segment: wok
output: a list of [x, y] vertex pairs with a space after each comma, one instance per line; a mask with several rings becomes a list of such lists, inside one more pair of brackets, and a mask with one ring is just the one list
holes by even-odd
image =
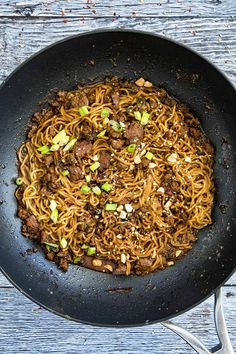
[[[55, 313], [77, 321], [96, 325], [115, 326], [128, 326], [163, 321], [191, 308], [212, 294], [234, 271], [236, 260], [236, 221], [235, 217], [236, 205], [236, 97], [234, 89], [224, 75], [210, 63], [189, 49], [163, 37], [136, 31], [115, 30], [113, 31], [98, 31], [78, 35], [56, 43], [39, 52], [19, 67], [5, 80], [0, 89], [0, 194], [1, 198], [0, 213], [1, 240], [0, 245], [0, 266], [2, 271], [19, 290], [34, 301]], [[134, 79], [141, 76], [157, 85], [164, 87], [169, 93], [188, 105], [202, 120], [203, 128], [215, 147], [215, 203], [213, 213], [213, 224], [199, 232], [199, 239], [190, 252], [173, 266], [159, 272], [143, 276], [116, 276], [100, 273], [77, 266], [71, 266], [65, 274], [53, 263], [46, 260], [42, 251], [28, 255], [26, 250], [34, 246], [33, 241], [21, 236], [21, 221], [16, 216], [17, 207], [14, 195], [15, 187], [14, 180], [17, 175], [16, 158], [16, 150], [25, 138], [25, 131], [32, 114], [39, 109], [38, 103], [44, 100], [50, 90], [73, 89], [78, 83], [98, 81], [111, 74]]]

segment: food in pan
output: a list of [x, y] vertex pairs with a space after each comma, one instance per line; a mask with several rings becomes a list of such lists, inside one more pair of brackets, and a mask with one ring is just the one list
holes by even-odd
[[116, 274], [146, 274], [174, 265], [178, 259], [188, 252], [197, 238], [198, 231], [212, 222], [211, 216], [214, 194], [213, 171], [213, 147], [202, 130], [198, 119], [186, 106], [169, 96], [163, 88], [154, 87], [152, 83], [141, 78], [134, 82], [118, 78], [111, 78], [95, 84], [80, 87], [74, 91], [59, 91], [54, 99], [50, 99], [48, 108], [34, 114], [26, 140], [18, 149], [18, 160], [19, 176], [16, 181], [17, 185], [16, 196], [18, 203], [18, 215], [23, 221], [22, 234], [38, 241], [42, 246], [48, 259], [55, 262], [66, 272], [69, 262], [96, 270]]

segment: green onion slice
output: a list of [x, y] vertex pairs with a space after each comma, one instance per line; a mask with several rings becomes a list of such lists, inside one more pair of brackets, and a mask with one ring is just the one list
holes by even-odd
[[105, 136], [106, 132], [106, 129], [102, 131], [98, 134], [97, 135], [98, 138], [100, 138], [104, 136]]
[[90, 247], [88, 245], [84, 244], [83, 244], [81, 248], [84, 250], [88, 249]]
[[80, 257], [74, 257], [73, 259], [73, 263], [76, 264], [78, 264], [80, 261]]
[[149, 160], [152, 160], [154, 156], [151, 152], [147, 152], [144, 156]]
[[59, 214], [57, 209], [54, 209], [51, 213], [50, 218], [53, 222], [53, 223], [57, 223]]
[[85, 185], [84, 185], [80, 188], [81, 192], [86, 193], [90, 192], [91, 188], [89, 186]]
[[141, 120], [141, 124], [144, 125], [148, 124], [148, 122], [150, 118], [150, 114], [146, 112], [143, 112]]
[[87, 175], [86, 174], [85, 179], [88, 184], [90, 182], [92, 178], [91, 179], [91, 175]]
[[62, 238], [59, 243], [60, 243], [60, 247], [63, 249], [65, 249], [67, 246], [67, 240], [64, 238]]
[[88, 247], [87, 251], [87, 255], [92, 255], [96, 254], [96, 247]]
[[139, 111], [135, 111], [134, 114], [135, 119], [139, 121], [141, 121], [141, 119], [142, 117], [140, 112]]
[[96, 195], [100, 195], [101, 193], [101, 189], [97, 186], [96, 186], [92, 188], [92, 190]]
[[72, 138], [74, 139], [71, 139], [63, 149], [64, 152], [66, 152], [70, 150], [76, 143], [77, 142], [77, 138]]
[[65, 138], [67, 135], [65, 130], [64, 129], [62, 130], [58, 133], [57, 133], [53, 139], [52, 140], [53, 144], [58, 144], [62, 141], [61, 140], [65, 139]]
[[110, 120], [110, 124], [112, 128], [115, 132], [121, 132], [123, 129], [121, 125], [116, 121], [112, 120]]
[[110, 114], [109, 110], [105, 108], [104, 107], [101, 111], [100, 116], [101, 114], [101, 118], [108, 118]]
[[63, 176], [68, 176], [69, 174], [69, 170], [62, 170], [61, 173]]
[[59, 144], [55, 144], [50, 147], [50, 151], [54, 151], [52, 152], [59, 150], [60, 146]]
[[106, 204], [105, 205], [105, 210], [108, 211], [116, 211], [117, 207], [117, 203], [108, 203]]
[[56, 244], [48, 242], [44, 242], [45, 245], [51, 247], [56, 248], [60, 247]]
[[90, 166], [90, 170], [93, 172], [99, 168], [100, 166], [100, 162], [97, 161], [95, 162]]
[[23, 178], [19, 177], [18, 177], [15, 182], [17, 186], [20, 186], [23, 182]]
[[130, 153], [133, 153], [134, 152], [136, 148], [136, 144], [131, 144], [127, 147], [127, 151]]
[[47, 146], [42, 146], [37, 149], [42, 155], [46, 154], [50, 152], [50, 148]]
[[81, 116], [85, 116], [85, 115], [89, 114], [88, 108], [85, 106], [83, 106], [79, 108], [79, 112]]
[[57, 208], [57, 204], [55, 200], [53, 199], [51, 199], [50, 202], [50, 206], [49, 206], [51, 210], [52, 211], [56, 209]]
[[108, 192], [112, 190], [112, 184], [104, 183], [101, 187], [104, 191]]

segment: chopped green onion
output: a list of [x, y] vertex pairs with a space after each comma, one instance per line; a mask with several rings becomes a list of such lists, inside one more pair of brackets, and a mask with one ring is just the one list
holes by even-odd
[[47, 146], [42, 146], [37, 149], [40, 153], [41, 151], [41, 154], [48, 154], [46, 153], [50, 152], [50, 148]]
[[18, 177], [15, 182], [16, 184], [16, 185], [20, 186], [23, 182], [23, 178], [19, 177]]
[[50, 147], [50, 151], [54, 151], [52, 152], [59, 150], [60, 146], [59, 144], [55, 144]]
[[76, 144], [77, 138], [72, 138], [74, 139], [71, 139], [63, 149], [64, 152], [67, 152], [68, 151]]
[[65, 249], [67, 246], [67, 240], [64, 238], [62, 238], [59, 243], [60, 243], [60, 247], [63, 249]]
[[89, 246], [85, 244], [83, 244], [81, 248], [84, 250], [89, 248]]
[[79, 112], [81, 116], [87, 115], [89, 112], [87, 107], [85, 106], [83, 106], [79, 108]]
[[140, 112], [139, 111], [135, 111], [134, 114], [135, 119], [139, 121], [141, 121], [141, 119], [142, 117]]
[[96, 247], [88, 247], [87, 251], [87, 255], [92, 255], [96, 254]]
[[110, 114], [109, 110], [105, 108], [104, 107], [101, 111], [101, 115], [100, 113], [101, 117], [102, 118], [108, 118]]
[[57, 209], [55, 209], [51, 212], [50, 219], [54, 222], [52, 223], [57, 223], [58, 219], [58, 216], [59, 214]]
[[52, 140], [53, 144], [57, 144], [63, 139], [67, 136], [66, 132], [63, 128], [63, 131], [62, 129], [59, 133], [58, 132]]
[[45, 246], [48, 252], [52, 251], [51, 250], [51, 247], [50, 246], [46, 244]]
[[106, 129], [102, 131], [98, 134], [97, 135], [98, 139], [99, 138], [103, 137], [106, 133]]
[[149, 160], [152, 160], [154, 156], [151, 152], [147, 152], [144, 156]]
[[49, 206], [51, 210], [52, 211], [56, 209], [57, 208], [57, 204], [55, 200], [51, 199], [50, 202], [50, 206]]
[[59, 142], [59, 146], [64, 146], [69, 142], [70, 138], [70, 136], [66, 135], [66, 136], [62, 138]]
[[107, 125], [110, 121], [109, 118], [105, 117], [103, 121], [103, 125]]
[[115, 132], [121, 132], [123, 129], [120, 124], [116, 121], [112, 120], [110, 120], [110, 124], [112, 128]]
[[150, 118], [150, 114], [146, 112], [143, 112], [141, 120], [141, 124], [144, 125], [148, 124], [149, 118]]
[[112, 190], [112, 185], [107, 183], [104, 183], [101, 187], [104, 191], [108, 192]]
[[117, 203], [108, 203], [106, 204], [105, 205], [105, 210], [108, 211], [115, 211], [117, 208]]
[[84, 185], [80, 188], [81, 192], [86, 193], [87, 193], [92, 189], [86, 185]]
[[91, 179], [91, 175], [87, 175], [86, 174], [85, 179], [88, 184], [90, 182], [92, 178]]
[[48, 245], [51, 249], [51, 247], [56, 248], [58, 248], [58, 245], [53, 243], [48, 242], [44, 242], [44, 244], [45, 244], [47, 248]]
[[136, 148], [136, 144], [131, 144], [127, 147], [127, 151], [130, 153], [133, 153], [134, 152]]
[[96, 186], [92, 188], [92, 190], [96, 195], [100, 195], [101, 193], [101, 189], [97, 186]]
[[100, 166], [100, 162], [97, 161], [95, 162], [90, 166], [90, 170], [93, 172], [99, 168]]
[[73, 259], [73, 263], [76, 264], [78, 264], [80, 261], [80, 257], [74, 257]]
[[62, 170], [61, 173], [63, 176], [68, 176], [69, 174], [69, 170]]

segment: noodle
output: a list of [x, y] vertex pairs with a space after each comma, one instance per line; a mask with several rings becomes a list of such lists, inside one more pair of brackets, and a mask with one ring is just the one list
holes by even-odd
[[[213, 204], [213, 148], [202, 131], [198, 120], [187, 108], [168, 96], [163, 89], [154, 88], [148, 81], [146, 86], [114, 78], [69, 92], [60, 91], [55, 100], [49, 102], [50, 108], [34, 115], [28, 137], [18, 150], [18, 161], [20, 182], [16, 192], [19, 207], [18, 214], [23, 220], [22, 234], [41, 242], [49, 260], [56, 261], [63, 270], [67, 270], [68, 262], [77, 263], [96, 270], [110, 272], [117, 274], [146, 274], [172, 265], [192, 247], [192, 243], [197, 239], [197, 231], [212, 223], [211, 216]], [[64, 137], [59, 143], [55, 143], [58, 133], [63, 131]]]

